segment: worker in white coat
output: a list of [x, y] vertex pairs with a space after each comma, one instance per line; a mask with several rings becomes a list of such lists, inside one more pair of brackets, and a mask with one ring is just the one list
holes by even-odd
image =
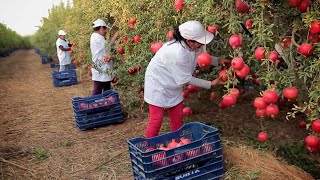
[[106, 22], [101, 19], [97, 19], [97, 20], [93, 22], [93, 26], [92, 26], [94, 31], [91, 36], [90, 41], [90, 47], [92, 55], [92, 79], [94, 83], [93, 88], [93, 95], [100, 94], [105, 91], [111, 89], [111, 82], [113, 78], [110, 73], [110, 71], [113, 67], [113, 63], [110, 56], [110, 52], [106, 49], [110, 49], [113, 45], [114, 46], [116, 39], [118, 36], [119, 32], [116, 33], [112, 38], [109, 44], [107, 45], [110, 47], [106, 47], [106, 39], [105, 37], [110, 29], [109, 25], [108, 27], [106, 23]]
[[[150, 138], [158, 135], [162, 123], [164, 110], [167, 109], [170, 117], [170, 128], [172, 132], [180, 128], [183, 124], [183, 98], [182, 93], [184, 85], [189, 84], [197, 86], [202, 88], [209, 89], [213, 86], [217, 86], [225, 84], [220, 77], [212, 81], [203, 80], [193, 77], [192, 75], [196, 68], [197, 64], [196, 58], [200, 53], [204, 52], [204, 44], [207, 44], [212, 41], [214, 35], [206, 30], [199, 21], [189, 21], [182, 24], [174, 30], [174, 40], [168, 42], [163, 45], [151, 60], [146, 70], [144, 88], [144, 99], [149, 105], [149, 120], [146, 131], [146, 137]], [[217, 66], [228, 62], [230, 61], [223, 58], [212, 57], [212, 65]]]
[[71, 60], [71, 50], [72, 44], [70, 44], [68, 40], [65, 37], [67, 33], [63, 30], [59, 30], [58, 32], [58, 36], [59, 36], [56, 42], [57, 54], [59, 61], [59, 67], [60, 65], [59, 71], [65, 71], [71, 69], [72, 69]]

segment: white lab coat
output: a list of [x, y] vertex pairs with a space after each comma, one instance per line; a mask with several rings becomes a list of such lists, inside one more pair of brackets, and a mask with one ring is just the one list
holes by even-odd
[[[187, 45], [183, 42], [180, 43], [178, 42], [173, 43], [174, 40], [164, 44], [155, 55], [150, 62], [146, 70], [144, 88], [144, 100], [149, 104], [165, 108], [173, 107], [183, 101], [182, 90], [183, 86], [187, 83], [193, 78], [192, 75], [196, 67], [197, 63], [196, 58], [199, 54], [205, 50], [204, 47], [201, 48], [196, 51], [189, 49]], [[217, 65], [217, 62], [213, 63]]]
[[62, 65], [66, 65], [71, 64], [71, 58], [70, 51], [62, 51], [59, 47], [59, 46], [63, 46], [63, 48], [69, 48], [69, 42], [67, 40], [63, 40], [59, 38], [58, 38], [56, 42], [57, 54], [59, 60], [59, 64]]
[[113, 68], [113, 64], [112, 60], [108, 62], [104, 62], [104, 57], [108, 56], [110, 54], [109, 53], [106, 49], [106, 42], [105, 38], [101, 35], [97, 33], [92, 33], [90, 40], [90, 47], [92, 55], [92, 59], [93, 63], [97, 66], [97, 70], [93, 65], [91, 70], [92, 74], [92, 80], [95, 81], [103, 82], [112, 81], [113, 78], [108, 71], [109, 70]]

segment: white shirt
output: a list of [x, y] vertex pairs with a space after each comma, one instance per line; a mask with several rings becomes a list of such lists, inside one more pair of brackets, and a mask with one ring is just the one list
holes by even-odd
[[69, 42], [67, 40], [63, 40], [59, 38], [58, 38], [56, 42], [57, 54], [59, 60], [59, 64], [62, 65], [66, 65], [71, 64], [71, 62], [70, 51], [62, 51], [59, 47], [59, 46], [63, 46], [63, 48], [69, 48]]
[[196, 58], [201, 52], [204, 52], [204, 47], [199, 49], [196, 51], [190, 50], [187, 45], [183, 42], [179, 43], [180, 42], [173, 43], [174, 40], [164, 44], [155, 55], [150, 62], [146, 70], [144, 88], [144, 100], [148, 103], [157, 106], [165, 108], [173, 107], [183, 101], [182, 90], [183, 86], [187, 83], [191, 81], [193, 72], [196, 68], [197, 63]]
[[90, 40], [90, 47], [92, 55], [93, 66], [92, 67], [92, 80], [95, 81], [103, 82], [112, 81], [113, 77], [107, 73], [111, 73], [107, 70], [111, 70], [113, 67], [113, 63], [112, 61], [106, 62], [104, 62], [104, 57], [108, 56], [110, 52], [107, 52], [105, 45], [106, 45], [106, 41], [104, 37], [101, 35], [97, 33], [92, 33]]

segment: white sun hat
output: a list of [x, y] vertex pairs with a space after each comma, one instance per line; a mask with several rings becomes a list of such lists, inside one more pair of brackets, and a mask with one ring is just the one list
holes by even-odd
[[101, 19], [97, 19], [97, 20], [93, 22], [93, 28], [101, 26], [106, 27], [109, 29], [111, 28], [106, 24], [106, 22]]
[[59, 36], [62, 35], [66, 35], [67, 33], [63, 30], [59, 30], [58, 34]]
[[179, 26], [179, 30], [182, 37], [188, 40], [193, 40], [198, 42], [202, 44], [207, 44], [211, 42], [214, 37], [214, 35], [206, 30], [205, 29], [199, 21], [187, 21]]

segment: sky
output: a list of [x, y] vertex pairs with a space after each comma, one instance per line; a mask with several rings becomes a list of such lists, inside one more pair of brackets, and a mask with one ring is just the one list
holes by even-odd
[[0, 23], [6, 24], [9, 28], [15, 31], [19, 34], [24, 36], [27, 35], [31, 35], [36, 32], [38, 28], [35, 26], [40, 26], [42, 17], [48, 17], [48, 10], [54, 5], [58, 4], [62, 1], [63, 2], [67, 2], [67, 0], [0, 0]]

